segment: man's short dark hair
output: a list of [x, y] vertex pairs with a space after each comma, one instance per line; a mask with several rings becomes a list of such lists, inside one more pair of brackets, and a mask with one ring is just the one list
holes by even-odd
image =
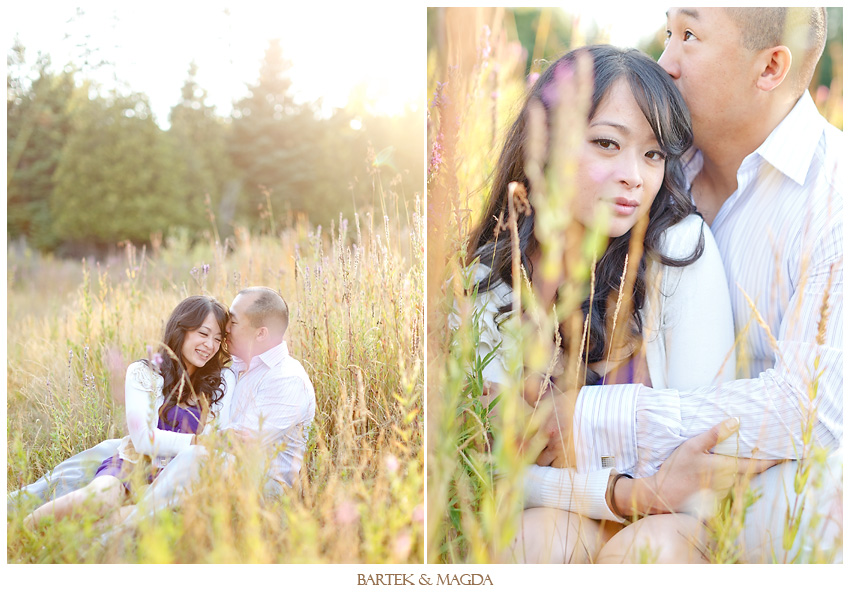
[[253, 327], [279, 327], [282, 333], [288, 328], [289, 316], [288, 307], [285, 301], [277, 291], [267, 287], [257, 286], [243, 289], [237, 295], [245, 295], [250, 294], [254, 296], [254, 302], [245, 310], [245, 316]]
[[792, 52], [792, 64], [788, 77], [794, 89], [800, 96], [808, 86], [813, 76], [815, 68], [825, 46], [827, 29], [826, 18], [826, 9], [821, 7], [805, 7], [799, 8], [777, 7], [737, 8], [725, 8], [729, 15], [739, 28], [743, 46], [753, 52], [785, 44]]

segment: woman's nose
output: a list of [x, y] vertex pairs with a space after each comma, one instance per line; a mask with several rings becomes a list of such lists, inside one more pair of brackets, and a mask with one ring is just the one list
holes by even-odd
[[638, 160], [634, 157], [624, 153], [620, 161], [619, 168], [617, 173], [621, 183], [630, 188], [636, 188], [642, 186], [642, 177]]

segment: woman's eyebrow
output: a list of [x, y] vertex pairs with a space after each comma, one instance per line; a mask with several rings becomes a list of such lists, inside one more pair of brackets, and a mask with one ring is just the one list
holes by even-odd
[[628, 134], [631, 130], [625, 125], [620, 123], [609, 121], [593, 121], [588, 127], [603, 126], [610, 126], [622, 131], [623, 133]]

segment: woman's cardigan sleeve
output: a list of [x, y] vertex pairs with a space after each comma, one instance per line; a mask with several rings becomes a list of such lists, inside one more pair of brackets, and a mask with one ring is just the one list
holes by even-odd
[[[561, 469], [532, 465], [527, 469], [524, 481], [524, 508], [551, 507], [569, 510], [592, 519], [606, 519], [622, 521], [611, 512], [606, 503], [605, 496], [608, 480], [612, 470], [608, 469], [586, 473], [578, 473], [573, 469]], [[497, 387], [513, 375], [508, 362], [515, 360], [507, 356], [507, 351], [516, 348], [510, 339], [502, 335], [497, 319], [501, 319], [500, 308], [512, 301], [511, 290], [503, 283], [497, 283], [490, 290], [477, 296], [474, 308], [480, 315], [479, 344], [477, 348], [479, 357], [483, 358], [494, 351], [493, 357], [483, 372], [484, 379], [492, 384], [491, 392], [498, 392]], [[490, 269], [479, 264], [475, 276], [476, 282], [490, 275]], [[461, 321], [456, 316], [450, 323], [457, 329]]]
[[157, 456], [168, 457], [173, 456], [191, 445], [192, 434], [157, 429], [158, 411], [163, 402], [163, 377], [155, 372], [143, 361], [138, 361], [131, 364], [128, 368], [125, 380], [125, 408], [129, 434], [136, 452], [153, 457]]

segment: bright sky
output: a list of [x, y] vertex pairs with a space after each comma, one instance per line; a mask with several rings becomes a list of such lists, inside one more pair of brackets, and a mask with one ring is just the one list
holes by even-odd
[[[600, 28], [608, 30], [611, 45], [626, 47], [635, 47], [638, 43], [652, 35], [667, 22], [665, 14], [669, 5], [658, 3], [649, 3], [637, 2], [633, 3], [619, 2], [615, 4], [607, 2], [587, 2], [581, 10], [582, 20], [582, 27], [587, 26], [591, 20], [595, 21]], [[571, 14], [576, 12], [576, 5], [567, 5], [562, 9]]]
[[130, 89], [148, 94], [159, 125], [167, 128], [169, 108], [178, 101], [190, 62], [194, 59], [199, 67], [197, 80], [222, 115], [229, 114], [232, 101], [246, 95], [246, 84], [257, 81], [261, 59], [270, 38], [280, 38], [285, 55], [293, 64], [290, 74], [298, 101], [321, 99], [326, 109], [346, 105], [353, 89], [360, 84], [373, 112], [400, 113], [407, 105], [420, 107], [424, 102], [425, 8], [398, 3], [378, 6], [358, 3], [292, 3], [238, 0], [117, 2], [82, 0], [75, 2], [14, 2], [4, 7], [4, 42], [8, 53], [16, 33], [27, 50], [27, 62], [33, 62], [38, 51], [49, 53], [56, 66], [71, 61], [80, 66], [81, 43], [99, 51], [97, 56], [115, 64], [94, 70], [95, 79], [111, 86], [115, 77], [128, 83]]
[[[81, 67], [85, 46], [97, 51], [92, 61], [106, 60], [114, 65], [90, 70], [90, 75], [105, 85], [114, 86], [114, 78], [124, 81], [130, 89], [148, 94], [159, 125], [167, 128], [169, 108], [178, 101], [189, 63], [194, 59], [199, 66], [197, 80], [221, 115], [229, 114], [233, 100], [244, 97], [247, 84], [257, 81], [260, 61], [270, 38], [280, 38], [286, 56], [292, 61], [291, 78], [298, 101], [321, 100], [326, 110], [345, 105], [356, 86], [375, 113], [399, 113], [407, 106], [420, 106], [424, 103], [426, 35], [424, 6], [401, 3], [375, 5], [371, 3], [291, 3], [244, 0], [114, 2], [86, 0], [73, 3], [57, 1], [13, 2], [4, 9], [4, 41], [7, 52], [16, 34], [27, 49], [27, 61], [33, 62], [38, 51], [49, 53], [57, 67], [71, 61]], [[615, 11], [606, 3], [588, 4], [582, 10], [582, 25], [586, 27], [591, 19], [610, 30], [611, 43], [631, 47], [663, 25], [665, 6], [620, 4]], [[574, 5], [564, 10], [574, 12]]]

